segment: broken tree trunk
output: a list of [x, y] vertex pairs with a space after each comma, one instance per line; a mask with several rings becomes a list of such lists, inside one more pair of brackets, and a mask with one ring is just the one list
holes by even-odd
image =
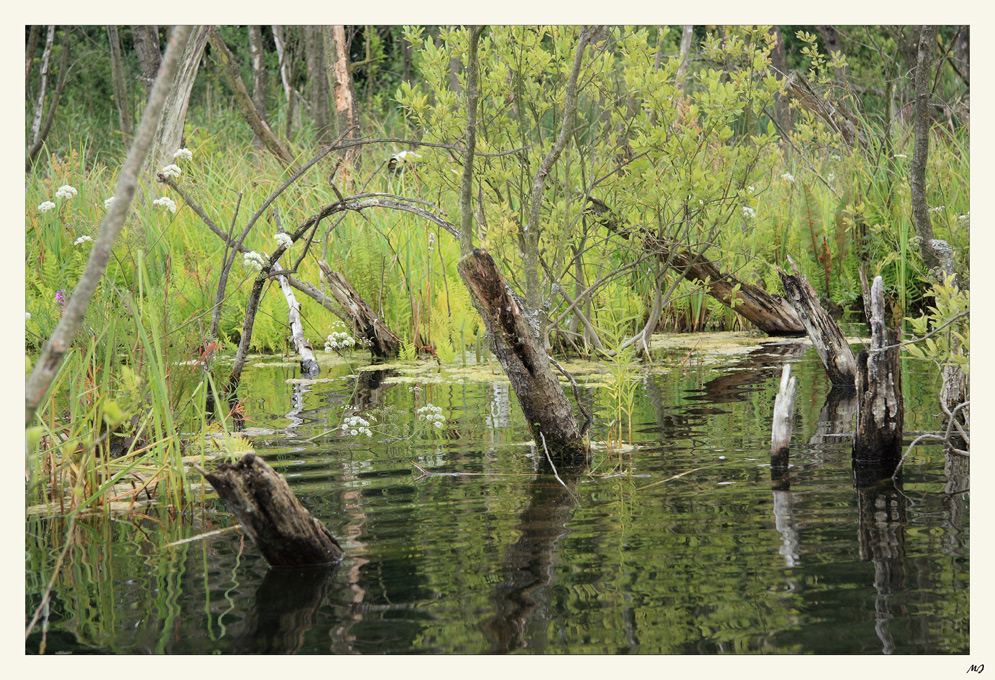
[[538, 445], [543, 435], [550, 453], [560, 461], [586, 461], [589, 453], [588, 444], [573, 415], [572, 408], [557, 378], [552, 371], [549, 356], [531, 331], [525, 313], [489, 254], [482, 249], [475, 249], [460, 261], [457, 268], [471, 294], [472, 302], [485, 323], [492, 352], [499, 360], [510, 381], [533, 437]]
[[816, 92], [802, 73], [798, 71], [792, 70], [784, 81], [784, 89], [786, 93], [803, 107], [826, 122], [831, 129], [839, 133], [844, 142], [849, 146], [859, 145], [866, 148], [868, 144], [868, 140], [861, 130], [859, 120], [846, 106], [832, 98], [824, 96]]
[[[296, 300], [286, 275], [281, 275], [277, 278], [288, 304], [288, 323], [291, 329], [293, 343], [300, 358], [302, 376], [306, 378], [313, 378], [319, 375], [320, 370], [311, 347], [304, 336], [303, 328], [300, 318], [300, 305]], [[273, 267], [274, 271], [282, 271], [282, 267], [277, 262]]]
[[329, 292], [344, 309], [357, 333], [364, 339], [372, 354], [378, 358], [394, 357], [398, 355], [401, 342], [390, 330], [379, 317], [374, 314], [372, 309], [355, 290], [342, 274], [332, 271], [326, 262], [319, 260], [319, 266], [329, 287]]
[[799, 273], [793, 261], [789, 259], [797, 272], [793, 275], [778, 270], [789, 301], [803, 324], [833, 384], [838, 385], [853, 386], [855, 382], [856, 364], [853, 354], [840, 327], [825, 310], [819, 302], [815, 292], [804, 275]]
[[792, 418], [797, 379], [791, 376], [790, 364], [785, 364], [782, 370], [779, 391], [775, 399], [772, 429], [771, 452], [771, 468], [787, 469], [792, 427]]
[[701, 284], [708, 294], [729, 307], [769, 335], [800, 335], [805, 333], [806, 329], [792, 307], [784, 298], [769, 293], [759, 287], [739, 280], [731, 275], [722, 273], [715, 264], [701, 256], [693, 256], [687, 251], [682, 249], [673, 251], [672, 265], [681, 272], [685, 279]]
[[271, 566], [282, 567], [315, 566], [338, 563], [343, 555], [343, 550], [325, 526], [311, 515], [298, 500], [285, 480], [257, 455], [248, 453], [235, 465], [221, 464], [213, 474], [194, 466], [210, 483]]
[[884, 318], [883, 279], [879, 276], [874, 279], [871, 294], [872, 317], [871, 324], [871, 346], [861, 351], [857, 359], [857, 376], [856, 387], [858, 396], [856, 424], [853, 449], [854, 463], [885, 463], [899, 460], [901, 455], [904, 414], [900, 365], [900, 350], [896, 331], [886, 329]]

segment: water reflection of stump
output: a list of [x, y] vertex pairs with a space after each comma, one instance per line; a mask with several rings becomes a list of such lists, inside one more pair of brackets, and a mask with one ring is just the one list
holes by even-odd
[[[855, 466], [854, 471], [858, 497], [858, 531], [860, 559], [874, 564], [875, 610], [875, 632], [883, 644], [882, 651], [886, 654], [893, 654], [895, 647], [893, 639], [888, 629], [889, 622], [893, 615], [889, 609], [889, 595], [905, 592], [905, 530], [907, 523], [907, 500], [902, 490], [901, 476], [894, 480], [889, 477], [894, 466], [865, 467]], [[899, 603], [896, 614], [906, 616], [905, 606]]]
[[360, 371], [357, 377], [356, 390], [353, 402], [354, 409], [364, 410], [382, 405], [384, 392], [395, 384], [391, 383], [384, 384], [385, 379], [394, 375], [395, 371], [387, 369]]
[[[494, 641], [492, 652], [509, 653], [526, 647], [525, 633], [530, 620], [541, 616], [545, 588], [553, 583], [555, 575], [554, 551], [557, 542], [569, 532], [565, 526], [576, 503], [572, 494], [583, 468], [566, 468], [558, 465], [557, 470], [567, 489], [548, 473], [533, 479], [528, 488], [528, 504], [520, 515], [517, 528], [520, 538], [508, 548], [502, 570], [503, 580], [492, 597], [497, 615], [484, 626]], [[535, 626], [536, 630], [545, 630], [546, 626], [541, 623]]]
[[843, 386], [833, 386], [826, 398], [824, 405], [819, 415], [814, 432], [809, 441], [812, 445], [824, 443], [831, 439], [852, 438], [853, 424], [857, 406], [857, 397], [855, 389]]
[[314, 627], [319, 609], [325, 600], [334, 578], [336, 567], [297, 569], [270, 569], [256, 591], [255, 602], [246, 616], [244, 627], [234, 645], [234, 652], [244, 654], [291, 654], [302, 650], [306, 633]]

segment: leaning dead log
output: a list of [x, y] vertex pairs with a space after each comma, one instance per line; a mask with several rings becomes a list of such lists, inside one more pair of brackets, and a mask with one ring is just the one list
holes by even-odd
[[539, 443], [542, 435], [550, 452], [559, 461], [586, 461], [589, 453], [588, 443], [578, 426], [571, 407], [552, 369], [547, 353], [532, 333], [525, 313], [489, 254], [483, 249], [475, 249], [460, 261], [457, 268], [471, 294], [472, 302], [484, 321], [492, 352], [499, 360], [512, 385], [533, 438]]
[[794, 262], [788, 259], [795, 268], [795, 274], [788, 274], [779, 269], [778, 271], [789, 301], [803, 324], [833, 384], [838, 385], [853, 386], [855, 382], [856, 364], [853, 354], [840, 327], [820, 304], [814, 290], [804, 275], [800, 274]]
[[904, 413], [900, 365], [900, 350], [896, 331], [886, 329], [884, 318], [883, 279], [879, 276], [874, 279], [871, 294], [871, 344], [858, 355], [856, 389], [858, 397], [856, 423], [853, 450], [854, 463], [886, 463], [899, 460], [901, 455]]
[[375, 357], [384, 358], [394, 357], [398, 355], [401, 342], [382, 321], [342, 274], [332, 271], [329, 265], [323, 261], [318, 262], [331, 295], [344, 309], [353, 327], [366, 343]]
[[780, 296], [771, 294], [759, 287], [740, 280], [729, 274], [722, 273], [714, 263], [701, 256], [693, 256], [685, 249], [673, 251], [672, 265], [688, 280], [702, 285], [708, 294], [735, 311], [768, 335], [800, 335], [805, 333], [806, 329], [790, 304]]
[[793, 408], [796, 389], [796, 378], [791, 377], [790, 363], [783, 366], [779, 390], [775, 399], [773, 417], [771, 447], [771, 461], [772, 469], [776, 467], [784, 469], [788, 468], [788, 460], [792, 427]]
[[[313, 378], [319, 375], [320, 370], [311, 347], [304, 336], [303, 328], [300, 318], [300, 306], [296, 299], [286, 276], [281, 274], [277, 278], [288, 304], [288, 323], [291, 329], [293, 343], [300, 358], [302, 376], [306, 378]], [[276, 262], [273, 267], [274, 271], [281, 271], [282, 267]]]
[[194, 466], [210, 483], [271, 566], [314, 566], [338, 563], [343, 555], [343, 550], [325, 526], [311, 515], [298, 500], [285, 480], [257, 455], [248, 453], [235, 465], [221, 464], [214, 473], [209, 473], [198, 466]]

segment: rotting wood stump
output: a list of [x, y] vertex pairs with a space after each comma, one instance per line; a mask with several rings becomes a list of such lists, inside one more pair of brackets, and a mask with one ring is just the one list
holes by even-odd
[[383, 359], [398, 356], [401, 342], [390, 330], [342, 274], [332, 271], [328, 264], [319, 260], [319, 265], [332, 296], [343, 308], [356, 331], [367, 344], [371, 352], [375, 357]]
[[294, 567], [328, 565], [340, 562], [344, 551], [325, 526], [308, 512], [296, 497], [285, 480], [257, 455], [249, 452], [235, 465], [221, 464], [214, 473], [209, 473], [198, 466], [194, 466], [210, 483], [271, 566], [278, 567]]
[[904, 407], [897, 331], [885, 329], [884, 312], [883, 279], [879, 276], [874, 279], [871, 292], [871, 346], [861, 351], [857, 358], [857, 410], [852, 459], [859, 464], [875, 464], [897, 462], [901, 455], [904, 418]]
[[532, 331], [524, 310], [515, 298], [492, 258], [485, 250], [476, 249], [460, 260], [457, 268], [471, 295], [472, 302], [484, 321], [492, 352], [497, 357], [510, 381], [536, 445], [540, 445], [542, 435], [551, 455], [559, 461], [576, 462], [589, 460], [589, 445], [578, 426], [570, 405], [556, 375], [552, 371], [549, 357]]
[[788, 299], [806, 330], [833, 384], [854, 387], [856, 376], [856, 362], [853, 354], [840, 327], [821, 305], [814, 290], [805, 276], [799, 273], [795, 264], [789, 259], [796, 271], [794, 275], [778, 270]]

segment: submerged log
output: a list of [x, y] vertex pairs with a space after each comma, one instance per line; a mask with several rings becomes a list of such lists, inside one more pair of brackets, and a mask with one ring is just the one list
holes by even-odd
[[586, 461], [589, 454], [588, 442], [579, 428], [570, 404], [551, 366], [549, 356], [530, 328], [525, 311], [519, 304], [491, 256], [485, 250], [475, 249], [460, 261], [457, 268], [471, 294], [472, 302], [484, 321], [492, 352], [497, 357], [510, 381], [533, 437], [538, 444], [542, 434], [551, 454], [559, 460]]
[[796, 274], [792, 275], [778, 270], [789, 301], [803, 324], [833, 384], [851, 386], [855, 385], [856, 363], [853, 354], [840, 327], [825, 310], [818, 300], [815, 292], [805, 277], [796, 270]]
[[401, 342], [374, 312], [341, 273], [332, 271], [328, 264], [323, 261], [318, 262], [332, 296], [344, 309], [356, 331], [368, 345], [372, 354], [378, 358], [394, 357], [398, 355]]
[[772, 468], [787, 468], [792, 428], [792, 420], [794, 401], [796, 389], [796, 378], [791, 377], [791, 371], [790, 364], [785, 364], [782, 370], [779, 390], [775, 399], [772, 429], [771, 452], [771, 462]]
[[257, 455], [248, 453], [235, 465], [221, 464], [213, 474], [195, 466], [218, 493], [228, 510], [234, 514], [245, 532], [254, 542], [269, 564], [276, 567], [293, 567], [325, 565], [340, 562], [344, 551], [325, 526], [308, 512], [296, 497], [285, 480]]
[[870, 347], [862, 350], [857, 359], [857, 412], [853, 451], [854, 463], [883, 463], [897, 462], [901, 456], [904, 413], [900, 364], [900, 350], [896, 331], [886, 329], [884, 318], [883, 279], [879, 276], [874, 279], [871, 294], [871, 305], [872, 311]]

